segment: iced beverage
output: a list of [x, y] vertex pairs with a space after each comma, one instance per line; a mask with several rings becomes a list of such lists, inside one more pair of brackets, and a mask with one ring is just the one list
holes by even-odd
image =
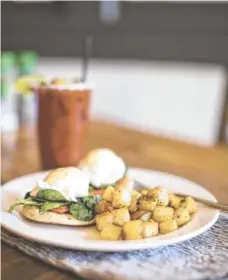
[[79, 83], [74, 85], [52, 85], [39, 87], [36, 91], [38, 102], [38, 135], [41, 161], [43, 169], [51, 169], [59, 167], [77, 165], [81, 157], [86, 136], [87, 130], [89, 109], [91, 89], [84, 84]]

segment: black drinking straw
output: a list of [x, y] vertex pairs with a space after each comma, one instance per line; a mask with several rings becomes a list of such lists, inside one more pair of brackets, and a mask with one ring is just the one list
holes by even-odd
[[83, 41], [82, 52], [82, 74], [81, 81], [84, 82], [87, 80], [88, 70], [88, 66], [89, 58], [90, 58], [92, 54], [93, 40], [92, 36], [88, 35]]

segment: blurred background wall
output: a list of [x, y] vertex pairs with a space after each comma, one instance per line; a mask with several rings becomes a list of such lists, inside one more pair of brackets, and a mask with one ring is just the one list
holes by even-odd
[[[219, 141], [228, 139], [227, 92], [228, 40], [228, 3], [202, 3], [198, 2], [186, 3], [170, 2], [92, 1], [46, 1], [38, 2], [8, 1], [2, 3], [2, 50], [19, 52], [29, 50], [35, 51], [39, 55], [39, 59], [34, 71], [41, 73], [49, 77], [80, 77], [81, 69], [82, 41], [89, 34], [93, 36], [93, 58], [90, 62], [89, 75], [89, 80], [95, 81], [96, 85], [93, 97], [91, 111], [92, 118], [99, 118], [137, 129], [168, 137], [210, 146], [215, 144]], [[33, 108], [31, 104], [29, 100], [27, 104], [27, 108]]]
[[2, 3], [2, 49], [20, 50], [27, 49], [34, 49], [42, 56], [81, 56], [81, 41], [89, 32], [94, 38], [94, 57], [101, 58], [116, 58], [164, 60], [179, 61], [218, 62], [224, 65], [228, 65], [228, 3], [178, 3], [115, 1], [80, 1], [70, 2], [66, 1], [30, 3], [8, 1]]

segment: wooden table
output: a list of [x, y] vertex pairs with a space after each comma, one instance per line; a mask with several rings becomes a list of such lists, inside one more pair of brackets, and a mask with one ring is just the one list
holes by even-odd
[[[101, 147], [107, 147], [119, 153], [130, 166], [159, 170], [172, 173], [195, 181], [203, 185], [217, 197], [217, 199], [224, 203], [228, 203], [228, 146], [221, 144], [213, 148], [204, 148], [180, 142], [160, 138], [108, 124], [97, 122], [90, 124], [88, 143], [86, 145], [86, 151], [90, 149]], [[40, 170], [39, 158], [38, 153], [35, 128], [21, 128], [17, 133], [13, 133], [2, 135], [2, 181], [5, 182], [19, 176]], [[3, 279], [11, 280], [18, 279], [19, 276], [24, 280], [44, 280], [53, 279], [58, 280], [71, 279], [75, 279], [75, 277], [65, 272], [59, 271], [41, 262], [31, 258], [3, 244], [2, 247], [2, 275]]]

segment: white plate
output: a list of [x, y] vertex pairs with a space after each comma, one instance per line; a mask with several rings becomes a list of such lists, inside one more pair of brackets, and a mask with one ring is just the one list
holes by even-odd
[[[139, 240], [127, 241], [105, 241], [99, 240], [99, 236], [94, 226], [86, 227], [75, 227], [48, 225], [28, 221], [21, 216], [18, 212], [8, 213], [7, 210], [14, 201], [17, 196], [24, 194], [32, 188], [36, 182], [44, 177], [45, 172], [39, 172], [18, 178], [4, 185], [2, 191], [2, 226], [15, 234], [34, 241], [51, 245], [73, 249], [104, 251], [126, 251], [131, 250], [153, 248], [166, 245], [174, 244], [194, 237], [202, 233], [211, 227], [218, 219], [219, 211], [207, 208], [198, 204], [198, 210], [189, 223], [176, 231], [171, 233], [157, 236], [152, 238]], [[202, 187], [195, 183], [185, 179], [169, 174], [154, 171], [130, 168], [129, 175], [138, 180], [150, 186], [164, 185], [169, 190], [188, 194], [216, 201], [215, 197]]]

